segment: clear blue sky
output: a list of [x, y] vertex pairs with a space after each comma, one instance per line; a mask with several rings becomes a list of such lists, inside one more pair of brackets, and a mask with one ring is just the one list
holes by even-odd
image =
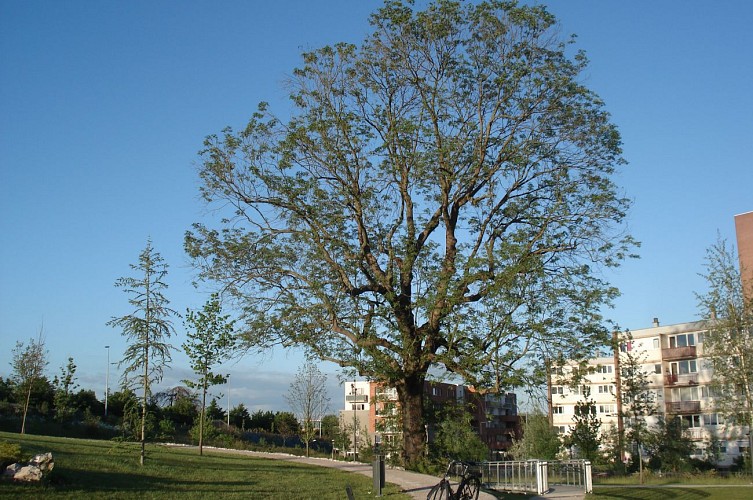
[[[71, 355], [78, 366], [79, 385], [103, 394], [108, 344], [112, 362], [120, 359], [125, 344], [119, 332], [105, 325], [111, 317], [128, 313], [127, 295], [112, 285], [118, 277], [128, 275], [148, 237], [170, 265], [168, 296], [177, 310], [201, 307], [207, 296], [192, 287], [193, 271], [182, 249], [183, 235], [193, 222], [210, 219], [198, 195], [197, 154], [204, 137], [227, 126], [242, 127], [259, 101], [269, 101], [280, 116], [288, 110], [284, 82], [300, 61], [301, 51], [340, 41], [359, 42], [368, 29], [367, 16], [379, 3], [353, 0], [253, 2], [249, 1], [40, 1], [0, 0], [0, 341], [0, 377], [10, 374], [11, 349], [17, 340], [28, 341], [44, 325], [52, 377]], [[617, 180], [634, 203], [629, 230], [642, 242], [641, 257], [608, 277], [624, 292], [610, 316], [624, 328], [644, 328], [657, 316], [664, 325], [697, 319], [695, 292], [704, 288], [700, 273], [705, 250], [720, 234], [734, 243], [733, 215], [753, 210], [753, 1], [543, 1], [560, 20], [563, 35], [575, 33], [591, 61], [585, 82], [603, 98], [623, 136], [627, 165]], [[252, 409], [285, 409], [284, 394], [302, 358], [277, 352], [264, 357], [250, 356], [231, 366], [231, 404], [242, 401]], [[189, 375], [185, 358], [178, 356], [165, 382], [170, 386]], [[341, 390], [331, 389], [334, 406], [342, 405]], [[178, 345], [184, 340], [182, 323], [178, 321]], [[324, 366], [334, 387], [334, 367]], [[114, 366], [110, 373], [112, 388], [119, 374]]]

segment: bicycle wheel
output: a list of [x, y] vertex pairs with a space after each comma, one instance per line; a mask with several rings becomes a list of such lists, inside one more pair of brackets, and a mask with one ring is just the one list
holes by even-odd
[[461, 491], [460, 489], [459, 499], [464, 500], [477, 500], [479, 495], [480, 485], [480, 481], [478, 477], [470, 477], [462, 486]]
[[429, 492], [427, 496], [427, 500], [449, 500], [451, 497], [451, 492], [449, 483], [446, 479], [442, 479], [439, 483], [434, 486]]

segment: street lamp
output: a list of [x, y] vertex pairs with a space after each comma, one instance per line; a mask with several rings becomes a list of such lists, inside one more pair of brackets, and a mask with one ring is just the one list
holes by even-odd
[[104, 411], [104, 415], [106, 419], [108, 412], [108, 405], [109, 383], [109, 378], [110, 356], [110, 346], [106, 344], [105, 348], [107, 349], [107, 356], [106, 379], [105, 402]]

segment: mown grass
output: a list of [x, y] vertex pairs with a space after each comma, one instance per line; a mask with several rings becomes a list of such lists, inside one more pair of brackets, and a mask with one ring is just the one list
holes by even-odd
[[[323, 467], [311, 466], [283, 461], [207, 451], [201, 457], [195, 449], [170, 448], [158, 445], [147, 446], [147, 458], [144, 466], [139, 465], [139, 445], [132, 443], [113, 442], [14, 434], [0, 432], [0, 440], [20, 444], [26, 457], [51, 450], [55, 461], [55, 467], [45, 484], [18, 484], [6, 481], [0, 482], [0, 497], [24, 499], [48, 498], [57, 499], [101, 498], [116, 499], [145, 498], [159, 499], [176, 498], [186, 499], [227, 498], [340, 499], [345, 498], [346, 485], [351, 485], [356, 499], [373, 497], [371, 477]], [[399, 493], [399, 487], [388, 484], [381, 494], [386, 498], [409, 499], [408, 495]]]
[[672, 486], [596, 486], [593, 493], [586, 496], [586, 500], [663, 500], [667, 499], [674, 500], [748, 500], [753, 498], [753, 487], [747, 486], [723, 486], [717, 485], [705, 487], [701, 485], [694, 486], [686, 485], [676, 485]]

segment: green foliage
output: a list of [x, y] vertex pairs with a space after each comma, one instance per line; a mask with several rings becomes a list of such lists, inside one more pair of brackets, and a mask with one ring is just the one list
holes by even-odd
[[650, 454], [649, 467], [654, 470], [660, 470], [664, 472], [680, 472], [692, 470], [689, 459], [694, 449], [692, 441], [684, 434], [685, 427], [681, 418], [670, 416], [659, 418], [657, 428], [648, 439], [646, 444]]
[[72, 357], [68, 357], [67, 365], [61, 368], [60, 379], [56, 375], [53, 380], [53, 386], [55, 386], [54, 404], [55, 406], [55, 417], [59, 422], [70, 421], [75, 411], [73, 400], [73, 391], [78, 386], [75, 382], [75, 375], [76, 367]]
[[248, 425], [249, 429], [267, 432], [272, 432], [274, 428], [275, 414], [271, 411], [266, 411], [258, 410], [252, 414]]
[[197, 403], [193, 397], [185, 396], [180, 396], [175, 399], [171, 405], [163, 408], [162, 409], [163, 416], [179, 426], [186, 427], [191, 427], [200, 416], [200, 411], [197, 407]]
[[587, 60], [559, 38], [556, 20], [544, 7], [504, 2], [435, 1], [420, 9], [412, 2], [388, 2], [371, 16], [372, 33], [358, 46], [342, 43], [303, 54], [303, 66], [294, 71], [289, 93], [295, 108], [285, 124], [261, 104], [244, 129], [207, 137], [201, 155], [202, 196], [220, 210], [219, 230], [197, 224], [186, 234], [185, 246], [206, 279], [218, 281], [240, 301], [249, 323], [243, 339], [248, 346], [303, 344], [316, 355], [395, 388], [400, 399], [405, 453], [410, 464], [424, 453], [423, 383], [431, 365], [444, 367], [478, 388], [520, 385], [526, 373], [518, 368], [522, 357], [540, 361], [542, 353], [559, 352], [566, 358], [583, 356], [608, 336], [599, 312], [618, 292], [603, 280], [599, 267], [617, 265], [634, 246], [621, 227], [629, 204], [612, 180], [622, 162], [619, 136], [600, 98], [582, 84]]
[[216, 399], [217, 398], [213, 398], [208, 406], [207, 406], [205, 414], [207, 419], [211, 421], [216, 420], [220, 420], [225, 421], [227, 416], [226, 412], [219, 405]]
[[294, 414], [290, 412], [278, 412], [275, 414], [274, 427], [275, 432], [283, 436], [284, 444], [287, 439], [297, 434], [300, 428], [300, 425]]
[[233, 332], [234, 322], [229, 320], [229, 315], [222, 315], [222, 308], [217, 294], [213, 294], [200, 311], [187, 310], [185, 322], [188, 340], [183, 344], [183, 348], [191, 361], [191, 367], [197, 377], [195, 381], [184, 381], [188, 386], [199, 390], [200, 395], [199, 428], [199, 437], [198, 442], [201, 454], [203, 451], [203, 426], [205, 422], [206, 406], [206, 399], [209, 387], [227, 382], [228, 376], [215, 373], [213, 371], [217, 365], [230, 358], [235, 348], [236, 342]]
[[15, 396], [15, 391], [14, 382], [9, 378], [4, 379], [0, 376], [0, 401], [5, 402], [12, 403], [16, 401]]
[[111, 417], [122, 417], [126, 415], [128, 409], [133, 407], [138, 406], [138, 399], [134, 391], [128, 388], [124, 388], [121, 390], [110, 394], [108, 398], [108, 412]]
[[208, 414], [203, 425], [203, 427], [197, 418], [194, 423], [189, 432], [189, 436], [192, 442], [198, 444], [201, 437], [203, 443], [214, 443], [223, 433], [220, 429], [214, 425], [214, 420], [210, 418]]
[[600, 458], [599, 448], [600, 444], [600, 433], [601, 422], [596, 413], [596, 408], [594, 400], [586, 396], [586, 399], [578, 402], [575, 406], [574, 424], [564, 441], [565, 446], [574, 448], [573, 450], [578, 458], [589, 460], [596, 463]]
[[245, 429], [247, 424], [250, 422], [251, 418], [249, 413], [247, 409], [243, 403], [241, 403], [231, 409], [229, 414], [230, 420], [230, 424], [240, 429]]
[[6, 441], [0, 441], [0, 470], [4, 470], [6, 466], [20, 461], [22, 457], [22, 451], [20, 445], [16, 443], [10, 443]]
[[522, 420], [522, 437], [514, 442], [511, 452], [513, 456], [516, 460], [525, 460], [532, 459], [555, 460], [562, 447], [562, 442], [557, 432], [549, 423], [548, 416], [538, 411], [534, 413], [524, 416]]
[[489, 455], [488, 447], [483, 443], [478, 435], [473, 431], [472, 416], [465, 406], [448, 404], [441, 413], [440, 421], [435, 424], [436, 433], [432, 453], [438, 457], [449, 457], [454, 460], [473, 461], [482, 461], [487, 459]]
[[[12, 377], [17, 394], [15, 398], [23, 403], [23, 415], [21, 425], [21, 434], [25, 433], [26, 420], [32, 400], [32, 395], [36, 386], [38, 387], [43, 377], [43, 373], [48, 363], [43, 334], [44, 330], [40, 329], [37, 339], [30, 339], [28, 344], [18, 341], [12, 352]], [[46, 414], [44, 403], [40, 402], [39, 411]], [[49, 382], [45, 381], [49, 387]]]
[[[701, 275], [707, 282], [707, 291], [702, 294], [696, 294], [701, 312], [705, 318], [709, 318], [706, 324], [708, 330], [703, 337], [703, 354], [711, 362], [713, 369], [712, 389], [718, 396], [714, 398], [715, 410], [742, 425], [753, 426], [753, 281], [745, 281], [745, 274], [738, 267], [738, 260], [733, 249], [728, 246], [725, 240], [718, 238], [716, 243], [706, 251], [705, 274]], [[745, 289], [750, 291], [746, 297]], [[753, 448], [750, 452], [753, 458]]]

